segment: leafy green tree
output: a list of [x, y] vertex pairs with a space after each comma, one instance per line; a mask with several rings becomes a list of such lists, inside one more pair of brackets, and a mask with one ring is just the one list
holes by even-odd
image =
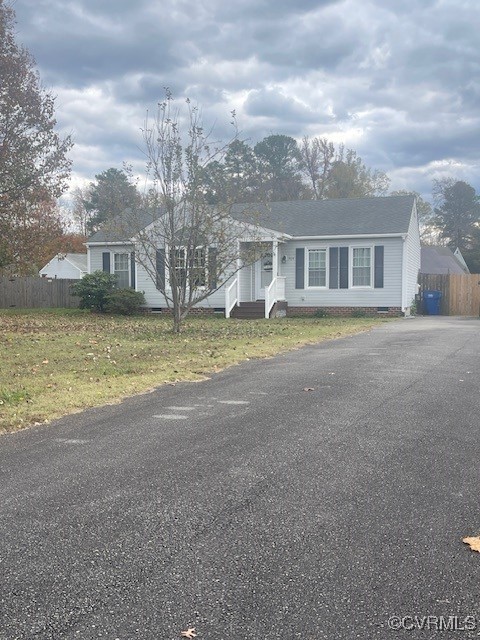
[[218, 204], [222, 202], [248, 202], [261, 199], [259, 190], [260, 178], [257, 159], [251, 147], [245, 142], [235, 138], [226, 148], [225, 154], [222, 158], [211, 161], [204, 169], [202, 179], [207, 199], [212, 204]]
[[480, 200], [473, 187], [464, 181], [455, 181], [448, 179], [434, 181], [434, 197], [437, 205], [435, 209], [435, 225], [441, 229], [441, 237], [447, 241], [452, 247], [458, 247], [462, 252], [475, 249], [479, 246]]
[[253, 200], [259, 184], [258, 163], [253, 150], [245, 141], [235, 139], [228, 146], [224, 161], [226, 177], [229, 187], [230, 193], [233, 194], [237, 202], [247, 202]]
[[461, 252], [463, 256], [471, 273], [480, 274], [480, 238], [476, 231], [475, 236], [475, 243], [471, 249], [465, 250]]
[[212, 205], [217, 205], [226, 201], [229, 188], [226, 170], [224, 164], [218, 160], [213, 160], [201, 169], [201, 178], [202, 188], [207, 202]]
[[133, 184], [127, 171], [114, 168], [110, 168], [95, 176], [95, 181], [90, 184], [87, 198], [84, 202], [84, 206], [90, 217], [87, 223], [88, 230], [92, 232], [96, 231], [102, 224], [119, 216], [127, 210], [134, 210], [141, 204], [141, 198], [135, 184]]
[[260, 190], [263, 194], [263, 199], [276, 201], [289, 200], [295, 200], [301, 198], [305, 191], [300, 170], [302, 160], [300, 151], [297, 142], [292, 137], [278, 134], [268, 136], [254, 146], [254, 152], [258, 162]]

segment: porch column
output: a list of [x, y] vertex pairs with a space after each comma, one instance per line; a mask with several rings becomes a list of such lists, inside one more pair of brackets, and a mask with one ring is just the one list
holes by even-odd
[[278, 263], [278, 240], [273, 240], [272, 243], [272, 278], [276, 278], [279, 274], [278, 269], [279, 264]]
[[241, 248], [241, 243], [239, 239], [237, 242], [237, 258], [236, 262], [237, 268], [237, 272], [236, 276], [237, 280], [237, 303], [239, 306], [240, 302], [240, 279], [242, 272]]

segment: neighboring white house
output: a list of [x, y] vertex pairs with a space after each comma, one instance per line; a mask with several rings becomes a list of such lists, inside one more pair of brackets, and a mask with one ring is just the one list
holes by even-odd
[[55, 279], [80, 279], [88, 273], [87, 258], [87, 254], [67, 253], [59, 253], [46, 264], [39, 272], [40, 276]]
[[468, 266], [459, 248], [457, 247], [454, 252], [455, 257], [460, 263], [464, 269], [465, 273], [470, 273], [469, 267]]
[[[420, 238], [415, 198], [411, 196], [392, 196], [380, 198], [363, 198], [314, 201], [273, 202], [267, 207], [260, 205], [255, 208], [262, 233], [262, 242], [270, 244], [271, 249], [254, 263], [244, 267], [198, 306], [209, 311], [223, 311], [227, 317], [241, 313], [242, 308], [257, 306], [262, 316], [267, 317], [277, 314], [311, 314], [320, 308], [331, 314], [346, 315], [360, 309], [368, 313], [396, 315], [408, 314], [416, 293], [420, 263]], [[113, 236], [100, 230], [87, 241], [89, 271], [102, 270], [116, 274], [121, 286], [129, 286], [144, 292], [148, 307], [162, 310], [166, 308], [165, 300], [143, 268], [135, 260], [135, 244], [132, 238]], [[246, 205], [234, 205], [231, 218], [241, 219]], [[156, 268], [161, 272], [163, 267], [160, 262]]]

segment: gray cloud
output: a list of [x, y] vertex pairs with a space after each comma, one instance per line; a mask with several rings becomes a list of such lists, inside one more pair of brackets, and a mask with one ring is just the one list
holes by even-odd
[[206, 125], [216, 124], [218, 135], [230, 136], [229, 112], [236, 109], [241, 130], [253, 143], [272, 133], [282, 133], [301, 138], [304, 134], [326, 136], [356, 149], [367, 164], [387, 171], [393, 178], [392, 188], [409, 188], [424, 192], [430, 180], [446, 173], [470, 181], [480, 190], [479, 153], [476, 142], [480, 121], [480, 50], [478, 42], [478, 9], [476, 0], [403, 0], [399, 2], [379, 0], [239, 0], [233, 4], [218, 0], [136, 0], [115, 0], [114, 4], [92, 0], [26, 0], [16, 3], [18, 36], [36, 58], [44, 83], [58, 95], [57, 112], [60, 127], [75, 134], [74, 169], [77, 178], [91, 179], [95, 173], [128, 159], [140, 172], [142, 163], [140, 130], [147, 110], [152, 111], [168, 85], [180, 100], [187, 95], [202, 105]]

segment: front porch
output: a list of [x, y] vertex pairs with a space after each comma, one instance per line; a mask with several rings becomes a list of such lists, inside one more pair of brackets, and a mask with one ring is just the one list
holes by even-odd
[[225, 317], [248, 318], [269, 318], [277, 312], [283, 312], [286, 308], [286, 278], [281, 272], [281, 265], [286, 259], [283, 250], [283, 244], [278, 239], [269, 242], [257, 243], [242, 243], [249, 258], [238, 270], [235, 275], [225, 288]]

